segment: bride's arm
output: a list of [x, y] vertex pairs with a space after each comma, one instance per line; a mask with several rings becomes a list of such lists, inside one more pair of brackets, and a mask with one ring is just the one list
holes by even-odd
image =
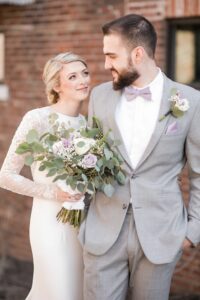
[[57, 188], [54, 184], [49, 184], [37, 183], [19, 174], [24, 165], [25, 155], [19, 155], [15, 153], [16, 150], [19, 144], [24, 141], [27, 134], [30, 129], [35, 129], [40, 131], [41, 125], [41, 117], [39, 113], [36, 113], [34, 110], [27, 113], [22, 120], [14, 136], [7, 154], [1, 169], [0, 174], [0, 187], [4, 188], [11, 191], [28, 196], [42, 198], [52, 200], [56, 200]]

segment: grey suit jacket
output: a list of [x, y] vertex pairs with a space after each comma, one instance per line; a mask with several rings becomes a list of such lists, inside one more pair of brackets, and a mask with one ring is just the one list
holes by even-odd
[[[179, 251], [186, 235], [196, 245], [200, 240], [200, 124], [200, 92], [190, 87], [172, 81], [164, 75], [164, 87], [160, 111], [155, 130], [147, 147], [136, 169], [132, 169], [123, 141], [118, 149], [124, 159], [124, 167], [127, 176], [125, 186], [116, 185], [115, 192], [111, 199], [99, 191], [91, 203], [86, 220], [82, 224], [79, 235], [81, 241], [87, 251], [96, 255], [102, 255], [114, 244], [118, 236], [124, 220], [130, 199], [132, 197], [133, 211], [138, 237], [146, 257], [152, 262], [158, 264], [171, 262]], [[121, 96], [121, 91], [114, 91], [111, 82], [102, 84], [94, 89], [92, 93], [89, 108], [89, 122], [94, 114], [101, 120], [104, 133], [111, 129], [116, 139], [122, 139], [115, 120], [115, 112], [116, 106]], [[182, 97], [188, 99], [190, 106], [189, 110], [180, 118], [175, 118], [170, 114], [163, 120], [159, 122], [159, 117], [166, 113], [170, 107], [169, 99], [172, 87], [180, 91]], [[187, 161], [189, 167], [190, 187], [190, 199], [188, 211], [186, 211], [178, 182], [178, 176]], [[176, 120], [177, 132], [167, 134], [167, 127]]]

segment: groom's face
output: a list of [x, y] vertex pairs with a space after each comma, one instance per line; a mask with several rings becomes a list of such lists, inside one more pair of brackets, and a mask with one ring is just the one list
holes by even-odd
[[131, 52], [126, 45], [125, 41], [122, 39], [120, 35], [116, 34], [110, 34], [104, 36], [103, 45], [103, 50], [105, 57], [105, 69], [110, 70], [112, 74], [113, 80], [113, 89], [118, 90], [130, 85], [139, 77], [138, 71], [136, 69], [133, 63], [131, 56]]

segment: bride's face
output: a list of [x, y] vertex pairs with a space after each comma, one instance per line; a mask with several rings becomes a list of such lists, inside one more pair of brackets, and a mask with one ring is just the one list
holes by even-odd
[[80, 101], [84, 100], [88, 97], [90, 86], [90, 76], [87, 68], [82, 62], [78, 61], [74, 62], [70, 63], [64, 64], [62, 69], [60, 72], [60, 83], [58, 88], [57, 89], [59, 94], [60, 100], [64, 100], [68, 101], [72, 100], [76, 101]]

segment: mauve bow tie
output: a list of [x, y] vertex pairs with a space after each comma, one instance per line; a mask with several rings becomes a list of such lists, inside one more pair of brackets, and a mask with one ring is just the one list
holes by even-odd
[[137, 89], [133, 87], [129, 86], [130, 87], [126, 87], [124, 91], [125, 95], [125, 97], [126, 97], [128, 101], [134, 100], [137, 96], [140, 96], [149, 101], [153, 100], [152, 99], [152, 95], [149, 87], [147, 87], [143, 89]]

